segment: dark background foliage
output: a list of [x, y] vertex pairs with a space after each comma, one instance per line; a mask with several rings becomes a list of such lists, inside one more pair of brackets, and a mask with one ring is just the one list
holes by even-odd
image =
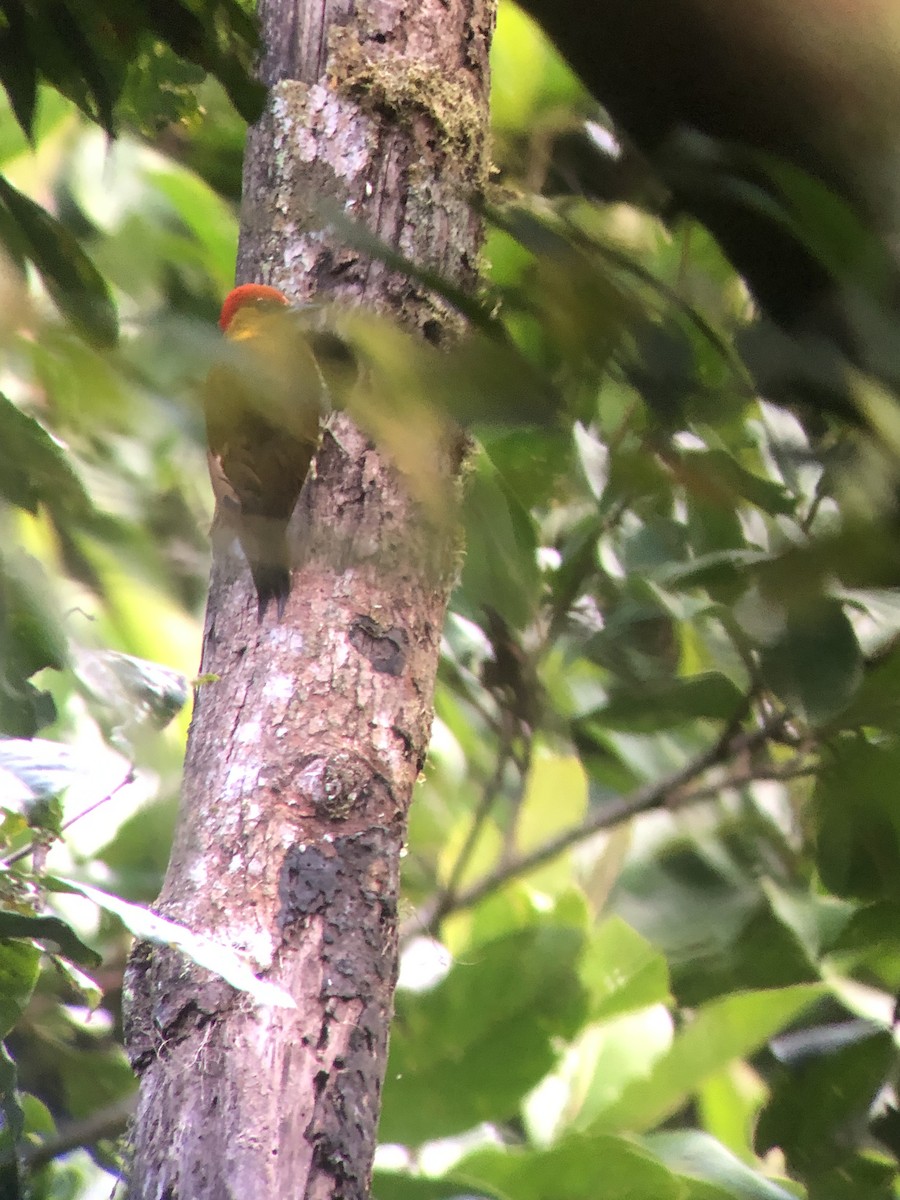
[[[895, 398], [882, 375], [838, 373], [827, 350], [804, 371], [824, 374], [842, 412], [869, 413], [869, 425], [830, 414], [793, 380], [794, 349], [755, 315], [747, 293], [706, 228], [673, 210], [664, 185], [612, 132], [604, 113], [528, 18], [505, 3], [495, 44], [493, 114], [497, 178], [482, 199], [489, 226], [483, 295], [467, 305], [477, 331], [446, 359], [362, 319], [352, 334], [424, 423], [424, 395], [467, 422], [477, 438], [465, 498], [467, 549], [446, 629], [431, 757], [413, 810], [405, 877], [406, 947], [385, 1097], [376, 1195], [382, 1200], [470, 1195], [536, 1200], [893, 1197], [899, 1188], [893, 1002], [900, 983], [900, 820], [893, 786], [900, 759], [898, 548], [893, 510], [900, 439]], [[0, 118], [0, 390], [0, 836], [5, 863], [0, 911], [4, 1196], [105, 1196], [133, 1081], [121, 1050], [119, 1000], [130, 930], [142, 932], [167, 859], [206, 582], [209, 510], [196, 389], [219, 350], [212, 321], [232, 278], [243, 131], [262, 101], [249, 72], [256, 46], [253, 22], [237, 0], [2, 5], [0, 75], [8, 97]], [[833, 213], [829, 193], [798, 180], [811, 244]], [[401, 463], [408, 446], [389, 422], [378, 434]], [[765, 370], [781, 381], [778, 406], [759, 398]]]

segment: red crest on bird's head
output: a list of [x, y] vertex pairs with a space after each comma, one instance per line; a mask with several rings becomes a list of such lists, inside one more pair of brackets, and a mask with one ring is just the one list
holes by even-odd
[[220, 327], [223, 331], [228, 329], [237, 311], [246, 305], [260, 303], [265, 303], [289, 305], [288, 298], [278, 289], [268, 285], [250, 283], [236, 287], [226, 297], [223, 304], [218, 322]]

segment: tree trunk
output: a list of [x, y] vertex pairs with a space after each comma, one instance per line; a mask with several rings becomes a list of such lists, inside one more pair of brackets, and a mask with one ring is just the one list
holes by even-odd
[[[248, 955], [258, 972], [290, 992], [297, 1009], [261, 1006], [171, 949], [138, 945], [129, 972], [128, 1048], [141, 1079], [129, 1195], [142, 1200], [251, 1200], [274, 1197], [359, 1198], [368, 1196], [397, 964], [396, 922], [399, 866], [411, 793], [425, 758], [442, 621], [454, 571], [454, 536], [424, 523], [396, 473], [344, 414], [332, 418], [295, 518], [305, 541], [285, 618], [258, 620], [246, 563], [224, 556], [214, 566], [200, 671], [214, 680], [199, 687], [189, 740], [179, 826], [159, 906], [161, 912]], [[260, 0], [269, 104], [247, 144], [238, 280], [273, 282], [299, 304], [316, 297], [390, 313], [433, 340], [442, 340], [452, 323], [442, 304], [417, 284], [342, 244], [324, 227], [323, 198], [409, 258], [467, 288], [474, 283], [481, 228], [467, 201], [486, 175], [487, 65], [494, 0]], [[442, 469], [454, 469], [449, 448]]]

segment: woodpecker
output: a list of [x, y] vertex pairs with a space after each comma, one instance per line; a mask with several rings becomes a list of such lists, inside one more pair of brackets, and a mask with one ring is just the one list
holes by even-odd
[[291, 586], [291, 559], [286, 530], [319, 444], [320, 420], [327, 401], [325, 385], [299, 316], [279, 289], [259, 284], [244, 284], [231, 291], [224, 302], [218, 322], [227, 340], [221, 360], [210, 369], [204, 391], [209, 470], [217, 507], [213, 528], [235, 534], [246, 556], [257, 596], [258, 616], [261, 622], [272, 600], [282, 617]]

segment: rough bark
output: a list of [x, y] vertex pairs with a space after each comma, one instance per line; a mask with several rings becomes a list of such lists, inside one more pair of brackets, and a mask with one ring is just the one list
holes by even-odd
[[[130, 967], [127, 1042], [141, 1079], [129, 1195], [142, 1200], [254, 1200], [258, 1197], [361, 1198], [368, 1195], [397, 963], [396, 921], [400, 857], [411, 794], [426, 754], [441, 627], [454, 572], [453, 534], [424, 522], [396, 473], [344, 414], [332, 418], [295, 518], [304, 545], [286, 616], [258, 623], [246, 564], [225, 556], [214, 566], [200, 671], [215, 678], [198, 689], [188, 748], [179, 826], [159, 908], [167, 915], [248, 955], [261, 974], [288, 989], [297, 1009], [260, 1006], [172, 950], [140, 945]], [[267, 53], [261, 68], [271, 99], [247, 146], [238, 281], [273, 282], [300, 304], [315, 297], [378, 308], [438, 341], [451, 323], [441, 304], [421, 287], [340, 243], [324, 226], [321, 204], [325, 198], [410, 258], [467, 287], [473, 284], [481, 230], [468, 202], [486, 171], [487, 55], [493, 16], [493, 0], [260, 0]]]

